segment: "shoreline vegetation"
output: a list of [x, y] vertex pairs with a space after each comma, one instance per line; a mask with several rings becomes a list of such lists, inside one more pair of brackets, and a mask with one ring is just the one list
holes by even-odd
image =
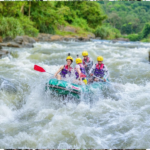
[[[135, 41], [150, 42], [150, 23], [146, 23], [141, 27], [134, 32], [130, 32], [128, 27], [125, 28], [125, 22], [123, 25], [124, 28], [120, 30], [120, 26], [113, 22], [119, 22], [123, 16], [118, 19], [117, 12], [119, 14], [124, 7], [119, 3], [108, 2], [104, 3], [105, 2], [76, 1], [75, 0], [73, 4], [71, 1], [54, 1], [56, 2], [49, 1], [45, 2], [25, 1], [18, 2], [12, 1], [6, 2], [0, 2], [0, 46], [21, 47], [32, 47], [35, 41], [48, 41], [46, 42], [55, 41], [59, 41], [63, 40], [70, 41], [68, 40], [83, 41], [88, 41], [92, 38], [93, 39], [102, 39], [118, 41], [118, 40], [129, 41]], [[137, 2], [132, 2], [132, 4], [137, 6]], [[131, 2], [126, 2], [126, 5], [130, 3]], [[20, 41], [16, 41], [19, 37]], [[148, 9], [150, 6], [148, 4]], [[116, 12], [116, 14], [113, 13]]]

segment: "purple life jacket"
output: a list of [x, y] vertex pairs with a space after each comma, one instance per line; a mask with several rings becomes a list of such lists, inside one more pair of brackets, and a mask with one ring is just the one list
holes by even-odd
[[104, 77], [104, 72], [103, 67], [104, 69], [104, 64], [98, 65], [100, 64], [95, 64], [96, 66], [94, 73], [94, 74], [96, 77], [100, 77], [100, 78]]
[[63, 78], [65, 78], [67, 74], [70, 76], [71, 76], [71, 71], [73, 68], [72, 67], [68, 68], [68, 65], [64, 65], [64, 67], [61, 72], [62, 73], [60, 73]]
[[[83, 65], [84, 64], [78, 64], [80, 67], [81, 73], [85, 75], [86, 74], [85, 69]], [[75, 71], [76, 79], [80, 78], [79, 77], [79, 75], [77, 71]], [[75, 68], [75, 70], [76, 70], [76, 69]]]

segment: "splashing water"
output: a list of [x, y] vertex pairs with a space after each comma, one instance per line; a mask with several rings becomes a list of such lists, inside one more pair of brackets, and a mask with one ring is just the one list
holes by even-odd
[[[34, 48], [30, 49], [20, 48], [22, 49], [8, 48], [12, 57], [6, 57], [0, 60], [0, 68], [1, 76], [11, 80], [17, 86], [17, 93], [10, 93], [6, 91], [0, 91], [0, 143], [1, 147], [6, 148], [10, 147], [15, 148], [33, 148], [37, 147], [48, 148], [56, 148], [60, 149], [65, 148], [119, 148], [146, 148], [150, 147], [150, 120], [149, 116], [150, 112], [150, 65], [148, 62], [148, 51], [150, 48], [150, 43], [130, 42], [120, 42], [114, 43], [110, 41], [100, 40], [94, 40], [89, 42], [62, 42], [40, 43], [36, 43]], [[104, 58], [104, 64], [106, 64], [110, 72], [110, 80], [114, 86], [111, 86], [102, 91], [93, 89], [92, 99], [93, 103], [92, 108], [89, 104], [89, 100], [82, 97], [78, 103], [74, 100], [67, 98], [64, 100], [50, 91], [45, 92], [45, 84], [51, 77], [45, 73], [40, 73], [33, 70], [34, 63], [41, 66], [47, 71], [54, 74], [61, 65], [66, 63], [65, 60], [69, 51], [74, 59], [75, 60], [77, 53], [81, 57], [81, 52], [86, 49], [96, 64], [96, 57], [101, 54]]]

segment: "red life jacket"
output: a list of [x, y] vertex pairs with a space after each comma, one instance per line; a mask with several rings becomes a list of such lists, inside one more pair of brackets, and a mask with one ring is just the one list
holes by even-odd
[[87, 60], [85, 63], [85, 59], [83, 59], [83, 64], [84, 66], [87, 61], [87, 64], [90, 60], [89, 56], [88, 58], [87, 56]]
[[96, 67], [98, 69], [103, 69], [104, 65], [104, 64], [99, 65], [97, 62]]
[[68, 68], [68, 65], [64, 65], [64, 67], [61, 72], [61, 74], [60, 72], [61, 76], [65, 78], [66, 76], [67, 73], [70, 77], [71, 73], [71, 72], [73, 68], [72, 67]]
[[65, 65], [64, 68], [65, 69], [71, 72], [71, 70], [74, 68], [70, 67], [68, 70], [68, 65]]

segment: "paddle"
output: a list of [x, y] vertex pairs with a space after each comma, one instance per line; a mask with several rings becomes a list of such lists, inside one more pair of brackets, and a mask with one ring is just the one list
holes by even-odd
[[[93, 77], [100, 79], [100, 81], [104, 82], [104, 80], [92, 74]], [[111, 84], [111, 83], [106, 80], [107, 83]]]
[[43, 68], [37, 65], [34, 65], [34, 70], [41, 72], [45, 72], [49, 74], [54, 75], [50, 73], [45, 71]]
[[[104, 82], [104, 80], [100, 78], [95, 76], [96, 75], [93, 75], [94, 77], [100, 79], [100, 81]], [[111, 83], [110, 82], [106, 80], [106, 83], [109, 83], [111, 85], [113, 84]]]

